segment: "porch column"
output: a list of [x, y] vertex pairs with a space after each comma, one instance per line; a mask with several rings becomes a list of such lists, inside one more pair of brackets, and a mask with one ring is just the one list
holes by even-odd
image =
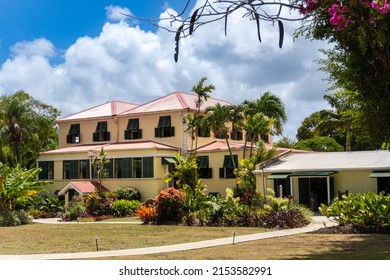
[[327, 198], [328, 204], [329, 206], [331, 202], [330, 187], [330, 176], [325, 177], [327, 178]]
[[291, 176], [289, 177], [290, 181], [290, 194], [293, 198], [294, 197], [293, 188], [293, 177]]

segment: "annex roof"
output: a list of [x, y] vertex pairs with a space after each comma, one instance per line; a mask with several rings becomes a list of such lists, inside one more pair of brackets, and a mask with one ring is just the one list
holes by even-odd
[[[212, 142], [198, 148], [197, 151], [200, 152], [222, 151], [227, 151], [228, 149], [227, 145], [225, 140], [216, 140]], [[229, 145], [232, 150], [243, 150], [245, 146], [245, 144], [241, 142], [235, 142], [229, 141]], [[293, 150], [285, 148], [281, 148], [277, 147], [276, 150], [279, 153], [287, 151], [290, 151], [300, 153], [304, 153], [308, 151], [297, 150]], [[265, 147], [268, 150], [270, 150], [274, 147], [266, 142]], [[246, 149], [250, 149], [250, 143], [247, 143], [246, 148]]]
[[279, 160], [270, 164], [264, 168], [264, 172], [281, 172], [314, 171], [332, 170], [336, 171], [347, 170], [390, 170], [390, 151], [380, 150], [382, 151], [364, 151], [342, 152], [321, 152], [299, 153], [293, 153], [285, 157], [280, 158]]
[[58, 119], [57, 122], [74, 121], [72, 120], [86, 119], [115, 116], [140, 105], [117, 101], [111, 101], [104, 104], [96, 106], [74, 114]]
[[[96, 192], [100, 185], [100, 184], [96, 182], [85, 181], [82, 181], [78, 182], [70, 182], [63, 188], [59, 191], [58, 195], [65, 195], [65, 194], [69, 189], [73, 189], [77, 191], [79, 194], [84, 195], [85, 195]], [[104, 186], [100, 186], [103, 190], [107, 190]]]
[[61, 148], [57, 149], [43, 152], [39, 153], [42, 155], [69, 154], [85, 153], [86, 155], [89, 151], [97, 153], [104, 147], [105, 152], [115, 151], [138, 150], [144, 150], [148, 149], [157, 150], [178, 150], [178, 148], [171, 146], [152, 141], [135, 141], [137, 142], [119, 143], [115, 143], [95, 145], [83, 145]]
[[[130, 114], [145, 113], [163, 111], [170, 111], [188, 109], [196, 110], [196, 102], [198, 98], [196, 94], [191, 94], [177, 91], [162, 97], [158, 98], [147, 103], [134, 108], [120, 114], [123, 115]], [[223, 100], [212, 98], [208, 98], [207, 101], [204, 101], [201, 106], [201, 110], [204, 111], [207, 107], [216, 105], [218, 103], [222, 105], [231, 105], [231, 103]]]

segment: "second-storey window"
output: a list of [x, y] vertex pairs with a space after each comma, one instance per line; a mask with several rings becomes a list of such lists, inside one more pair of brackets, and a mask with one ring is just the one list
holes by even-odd
[[212, 170], [213, 169], [209, 168], [209, 157], [207, 156], [199, 156], [197, 157], [198, 169], [198, 173], [200, 178], [212, 178]]
[[124, 138], [128, 140], [137, 139], [141, 139], [142, 137], [142, 129], [139, 129], [139, 120], [138, 118], [136, 119], [129, 119], [127, 127], [125, 131], [124, 132]]
[[[219, 169], [219, 177], [222, 178], [228, 179], [233, 178], [235, 178], [234, 171], [234, 167], [238, 167], [238, 157], [237, 155], [233, 155], [233, 159], [230, 155], [225, 155], [224, 158], [224, 160], [222, 168]], [[234, 164], [233, 162], [234, 160]]]
[[71, 126], [67, 135], [67, 143], [80, 143], [80, 124], [71, 124]]
[[110, 133], [107, 129], [107, 122], [105, 121], [103, 122], [98, 122], [97, 125], [95, 132], [93, 134], [93, 141], [96, 142], [109, 141], [110, 139]]
[[155, 137], [173, 137], [175, 132], [174, 127], [171, 126], [171, 116], [161, 116], [159, 119], [158, 125], [155, 129]]

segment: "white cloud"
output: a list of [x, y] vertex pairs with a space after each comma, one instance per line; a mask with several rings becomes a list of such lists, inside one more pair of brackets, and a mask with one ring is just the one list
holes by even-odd
[[87, 36], [80, 38], [65, 51], [62, 63], [55, 65], [50, 64], [50, 59], [56, 55], [54, 45], [46, 39], [18, 43], [12, 48], [13, 56], [0, 66], [0, 92], [12, 93], [22, 88], [34, 97], [58, 108], [64, 116], [112, 100], [118, 100], [136, 103], [142, 103], [177, 90], [189, 92], [194, 84], [203, 76], [208, 77], [208, 81], [217, 87], [212, 96], [240, 104], [244, 99], [256, 99], [267, 90], [280, 95], [287, 108], [289, 120], [285, 127], [286, 136], [295, 138], [296, 130], [303, 118], [326, 105], [322, 99], [326, 86], [322, 79], [323, 75], [316, 71], [317, 65], [312, 61], [318, 58], [320, 43], [307, 41], [302, 38], [293, 42], [291, 28], [286, 24], [286, 33], [283, 49], [278, 48], [278, 28], [266, 23], [262, 24], [262, 43], [258, 43], [255, 22], [241, 19], [240, 15], [232, 16], [228, 28], [228, 37], [224, 36], [224, 23], [220, 22], [198, 29], [193, 37], [181, 40], [179, 62], [174, 63], [174, 34], [161, 30], [154, 33], [142, 30], [137, 26], [131, 26], [119, 17], [114, 16], [114, 11], [126, 11], [126, 9], [110, 5], [107, 9], [107, 15], [112, 22], [107, 22], [98, 36], [92, 38]]
[[106, 12], [106, 16], [109, 21], [116, 22], [125, 21], [131, 19], [128, 17], [132, 15], [132, 14], [130, 10], [126, 7], [123, 7], [111, 5], [106, 7], [105, 8]]

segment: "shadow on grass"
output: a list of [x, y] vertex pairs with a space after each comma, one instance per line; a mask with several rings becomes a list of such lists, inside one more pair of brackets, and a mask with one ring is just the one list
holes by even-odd
[[390, 260], [390, 235], [384, 234], [315, 234], [316, 238], [311, 237], [312, 234], [305, 234], [305, 239], [301, 241], [306, 242], [306, 251], [286, 259], [313, 260]]

